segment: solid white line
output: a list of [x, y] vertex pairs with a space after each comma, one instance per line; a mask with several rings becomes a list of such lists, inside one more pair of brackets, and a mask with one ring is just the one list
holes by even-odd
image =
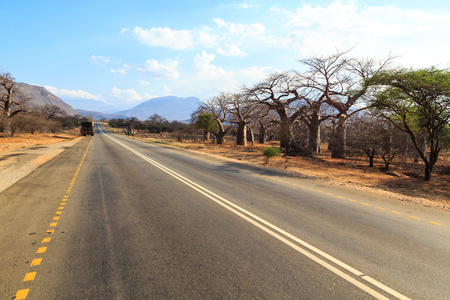
[[[201, 186], [181, 175], [164, 166], [122, 143], [106, 134], [106, 136], [120, 145], [143, 159], [153, 165], [197, 191], [240, 217], [269, 234], [327, 269], [378, 299], [389, 299], [345, 273], [336, 268], [318, 257], [307, 251], [285, 238], [286, 237], [290, 239], [327, 259], [357, 276], [362, 276], [362, 278], [381, 289], [400, 299], [410, 299], [403, 295], [375, 280], [361, 272], [346, 264], [317, 248], [298, 238], [276, 226], [244, 209]], [[268, 229], [270, 228], [277, 232]], [[282, 233], [285, 237], [281, 236]]]
[[390, 288], [374, 279], [368, 276], [363, 276], [362, 278], [367, 281], [376, 286], [384, 290], [398, 298], [403, 300], [407, 300], [410, 299], [405, 296]]

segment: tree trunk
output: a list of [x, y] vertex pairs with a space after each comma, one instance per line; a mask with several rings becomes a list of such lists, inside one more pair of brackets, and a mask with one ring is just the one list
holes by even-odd
[[283, 111], [277, 111], [280, 117], [280, 147], [284, 153], [290, 153], [295, 152], [295, 140], [293, 126], [294, 128], [293, 123], [287, 115], [285, 110]]
[[374, 165], [374, 155], [370, 155], [369, 158], [369, 167], [373, 167]]
[[253, 146], [254, 143], [254, 135], [253, 130], [247, 127], [247, 140], [249, 143], [250, 141]]
[[320, 153], [320, 122], [318, 116], [314, 116], [311, 120], [310, 124], [308, 128], [309, 132], [308, 148], [308, 152], [313, 155], [321, 154]]
[[261, 123], [260, 122], [259, 134], [259, 138], [258, 140], [260, 144], [265, 144], [266, 140], [266, 130], [265, 126]]
[[236, 142], [237, 145], [247, 145], [247, 126], [245, 122], [240, 122], [238, 125], [237, 131]]
[[203, 141], [205, 141], [205, 142], [209, 140], [210, 138], [210, 132], [205, 130], [203, 136]]
[[332, 138], [332, 152], [331, 157], [334, 158], [346, 158], [346, 131], [347, 117], [343, 115], [340, 115]]

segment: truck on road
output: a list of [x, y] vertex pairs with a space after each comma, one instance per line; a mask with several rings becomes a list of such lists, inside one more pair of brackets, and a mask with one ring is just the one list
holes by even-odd
[[85, 136], [88, 135], [94, 136], [94, 133], [93, 126], [92, 122], [82, 122], [80, 130], [81, 135]]

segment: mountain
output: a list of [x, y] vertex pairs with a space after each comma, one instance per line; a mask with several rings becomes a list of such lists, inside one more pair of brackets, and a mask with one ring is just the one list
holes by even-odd
[[128, 117], [135, 117], [141, 120], [146, 120], [150, 115], [157, 114], [164, 117], [170, 121], [183, 121], [190, 120], [192, 114], [202, 103], [200, 99], [196, 97], [189, 97], [185, 98], [173, 96], [167, 96], [165, 97], [153, 98], [140, 104], [133, 108], [128, 110], [117, 112], [116, 114], [124, 115]]
[[43, 106], [47, 104], [50, 105], [55, 105], [59, 107], [69, 115], [76, 115], [77, 113], [71, 106], [66, 103], [56, 96], [54, 95], [44, 88], [39, 86], [31, 85], [24, 83], [17, 83], [17, 88], [21, 91], [23, 95], [30, 98], [28, 105], [35, 106]]
[[70, 105], [72, 107], [78, 111], [78, 109], [86, 111], [99, 112], [106, 113], [111, 114], [109, 113], [114, 113], [118, 111], [115, 107], [111, 105], [101, 101], [92, 99], [65, 99], [64, 101]]
[[85, 116], [92, 117], [93, 120], [96, 121], [103, 119], [103, 118], [109, 120], [114, 118], [121, 119], [125, 119], [128, 117], [127, 116], [116, 114], [110, 114], [94, 111], [89, 111], [81, 109], [76, 109], [76, 110], [80, 115]]

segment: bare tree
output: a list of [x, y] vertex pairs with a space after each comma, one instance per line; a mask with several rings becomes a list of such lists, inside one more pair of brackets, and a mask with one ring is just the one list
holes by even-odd
[[205, 102], [201, 107], [201, 109], [203, 112], [212, 114], [214, 119], [217, 123], [217, 130], [212, 132], [216, 138], [218, 144], [223, 144], [224, 138], [228, 132], [231, 128], [231, 125], [229, 121], [230, 113], [230, 104], [234, 96], [230, 93], [221, 93], [217, 96], [213, 97]]
[[348, 51], [338, 51], [333, 55], [301, 60], [302, 63], [310, 67], [310, 74], [308, 78], [308, 86], [316, 91], [317, 96], [314, 101], [308, 103], [311, 114], [310, 118], [312, 122], [314, 131], [312, 133], [315, 135], [317, 125], [313, 124], [328, 118], [329, 116], [321, 117], [316, 113], [320, 111], [321, 104], [324, 102], [333, 107], [337, 112], [334, 116], [337, 120], [333, 133], [331, 141], [332, 151], [332, 157], [337, 158], [345, 158], [346, 154], [346, 127], [348, 119], [353, 115], [367, 107], [359, 105], [358, 101], [363, 99], [370, 86], [366, 80], [381, 70], [385, 68], [393, 58], [389, 56], [385, 60], [379, 61], [373, 58], [361, 59], [347, 57]]
[[264, 107], [267, 112], [267, 108], [260, 105], [254, 103], [247, 98], [241, 94], [231, 94], [230, 101], [230, 111], [231, 117], [230, 122], [236, 124], [237, 124], [236, 145], [247, 145], [247, 133], [249, 129], [248, 125], [253, 121], [260, 117], [262, 113], [261, 111]]
[[244, 95], [256, 103], [262, 104], [266, 105], [269, 109], [274, 111], [278, 114], [280, 121], [280, 146], [285, 153], [290, 153], [294, 154], [298, 153], [298, 147], [294, 133], [294, 125], [298, 122], [298, 118], [301, 116], [302, 112], [299, 106], [299, 101], [303, 99], [303, 97], [300, 93], [298, 87], [299, 83], [297, 74], [293, 73], [284, 72], [271, 75], [265, 80], [249, 88], [243, 87]]
[[59, 107], [60, 106], [47, 104], [43, 106], [38, 109], [45, 115], [47, 120], [49, 120], [53, 118], [58, 116], [62, 116], [66, 114], [64, 110], [63, 110]]
[[24, 105], [28, 98], [23, 95], [16, 87], [16, 83], [14, 77], [9, 73], [0, 74], [0, 107], [3, 111], [7, 118], [13, 117], [15, 115], [21, 112], [25, 111]]

